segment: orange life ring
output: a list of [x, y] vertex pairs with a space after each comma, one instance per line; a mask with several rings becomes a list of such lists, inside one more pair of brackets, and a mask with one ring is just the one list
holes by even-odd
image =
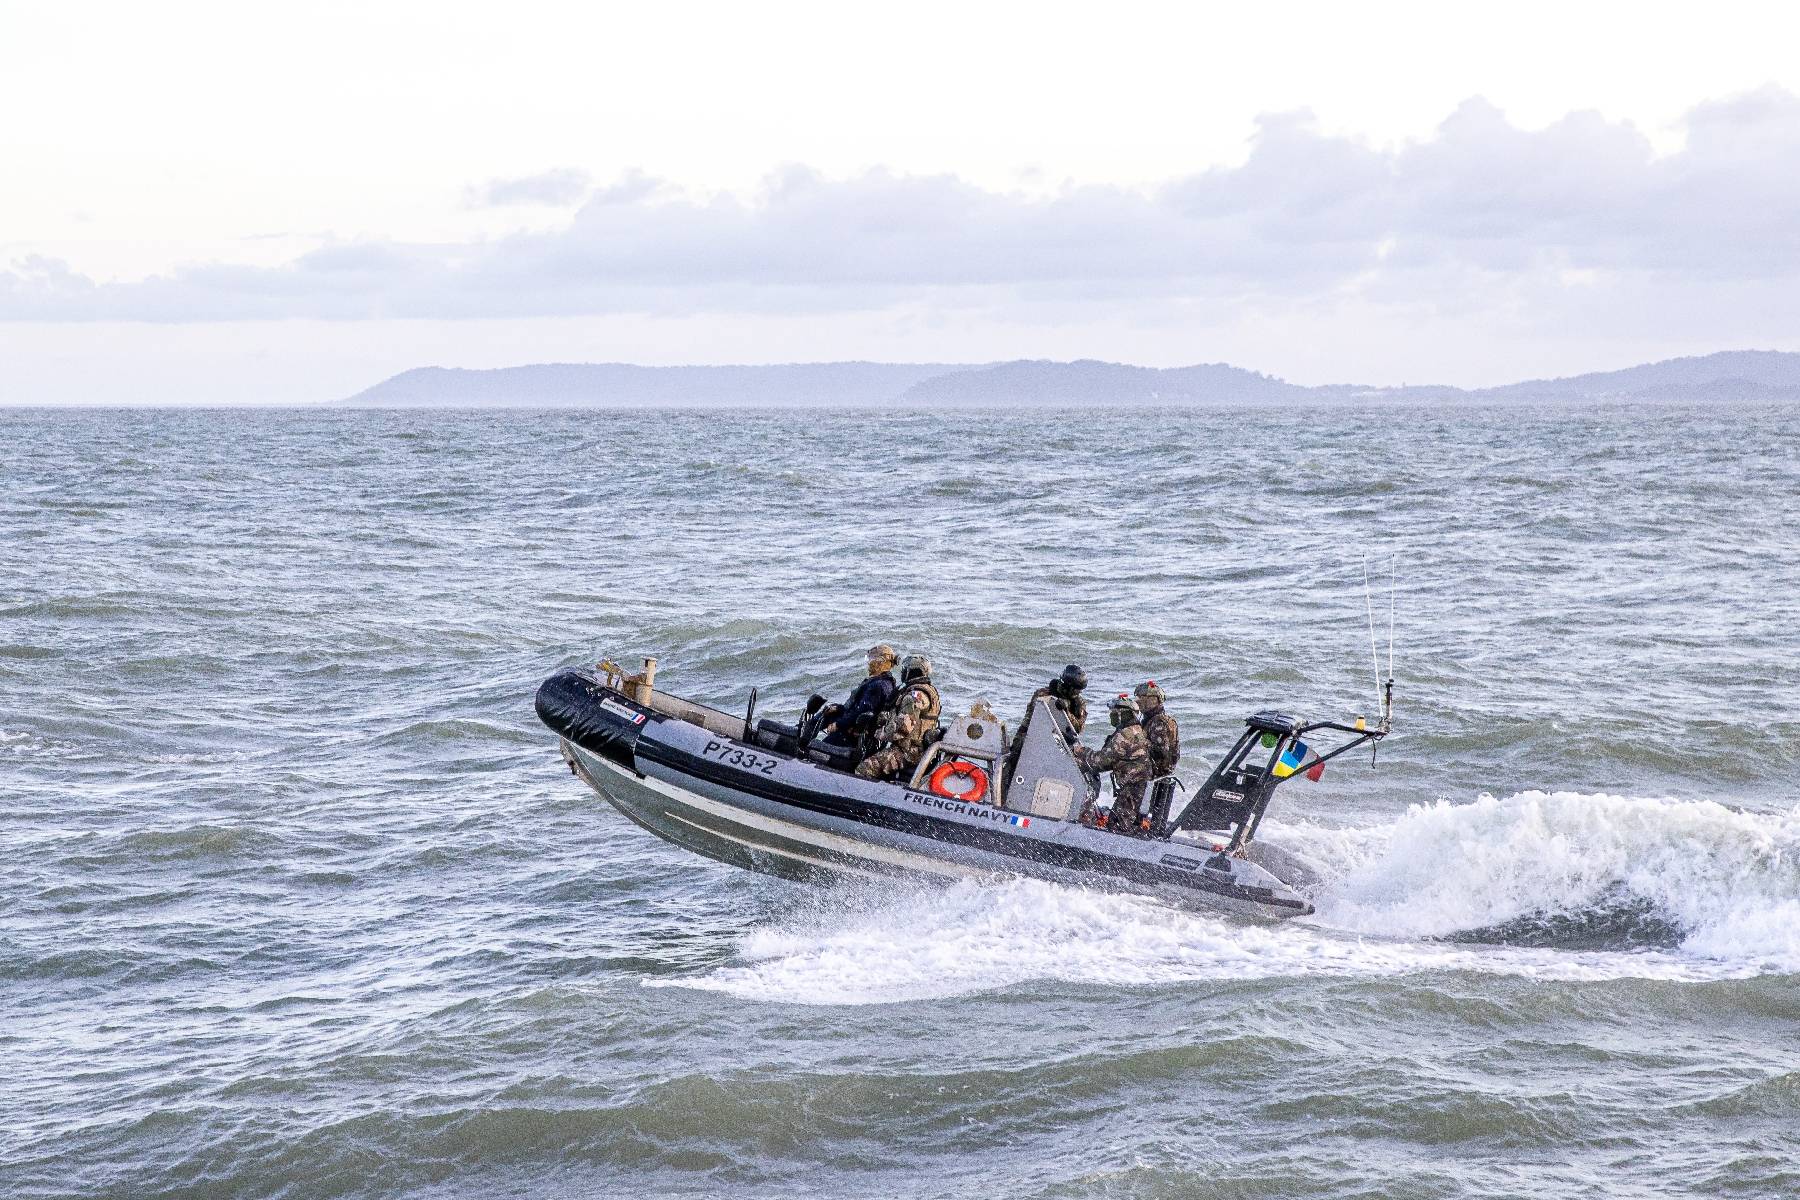
[[[986, 795], [989, 784], [988, 776], [982, 769], [974, 764], [959, 760], [952, 760], [939, 765], [929, 777], [928, 786], [930, 791], [942, 797], [970, 803], [979, 803]], [[973, 781], [972, 786], [965, 792], [956, 792], [948, 789], [945, 784], [953, 776]]]

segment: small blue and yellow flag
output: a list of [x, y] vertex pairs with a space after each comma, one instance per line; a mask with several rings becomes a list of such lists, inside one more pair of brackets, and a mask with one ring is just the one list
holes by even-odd
[[1307, 746], [1296, 739], [1288, 748], [1283, 751], [1273, 768], [1273, 773], [1276, 778], [1285, 779], [1301, 769], [1309, 752]]

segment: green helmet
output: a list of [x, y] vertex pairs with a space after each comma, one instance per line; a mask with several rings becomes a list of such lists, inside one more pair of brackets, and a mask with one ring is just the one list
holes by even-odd
[[1129, 694], [1121, 693], [1109, 703], [1109, 718], [1112, 725], [1116, 728], [1134, 723], [1138, 720], [1139, 712], [1137, 704]]
[[1135, 688], [1133, 694], [1140, 704], [1147, 700], [1160, 704], [1164, 702], [1166, 698], [1163, 690], [1153, 679], [1140, 684]]
[[915, 679], [929, 680], [931, 676], [931, 665], [928, 658], [921, 654], [909, 654], [901, 661], [902, 682], [909, 682]]

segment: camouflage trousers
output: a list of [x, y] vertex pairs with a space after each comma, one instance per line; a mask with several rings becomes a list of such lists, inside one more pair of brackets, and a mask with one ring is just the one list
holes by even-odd
[[855, 774], [863, 779], [879, 780], [897, 778], [908, 772], [917, 764], [922, 753], [896, 744], [890, 744], [865, 758], [855, 769]]
[[1116, 784], [1108, 827], [1113, 832], [1131, 834], [1138, 832], [1144, 792], [1144, 783], [1121, 785]]

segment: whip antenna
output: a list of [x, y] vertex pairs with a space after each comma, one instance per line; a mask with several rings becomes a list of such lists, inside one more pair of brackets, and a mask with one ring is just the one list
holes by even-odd
[[1397, 586], [1397, 563], [1395, 558], [1390, 556], [1390, 615], [1388, 677], [1390, 681], [1394, 676], [1395, 614], [1395, 597]]
[[1395, 599], [1397, 588], [1397, 556], [1390, 556], [1390, 626], [1388, 670], [1385, 692], [1383, 696], [1383, 724], [1385, 729], [1391, 724], [1392, 698], [1395, 675]]
[[1371, 653], [1378, 711], [1382, 711], [1382, 687], [1379, 658], [1372, 601], [1372, 592], [1368, 570], [1368, 562], [1367, 551], [1363, 552], [1363, 570], [1371, 643]]

